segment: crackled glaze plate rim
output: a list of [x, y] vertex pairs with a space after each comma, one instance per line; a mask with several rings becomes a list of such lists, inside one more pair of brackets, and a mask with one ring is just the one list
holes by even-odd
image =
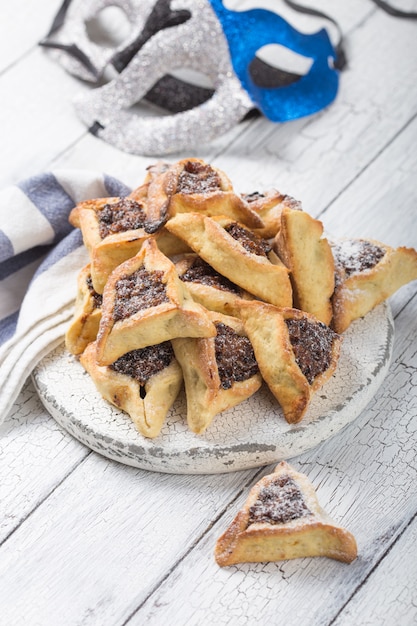
[[74, 437], [91, 449], [106, 457], [141, 469], [178, 474], [202, 474], [219, 473], [254, 468], [294, 457], [314, 447], [333, 436], [358, 417], [375, 394], [385, 377], [390, 365], [394, 340], [394, 323], [389, 305], [384, 302], [363, 318], [355, 321], [344, 335], [338, 368], [332, 378], [314, 395], [306, 416], [299, 424], [291, 425], [286, 422], [278, 405], [266, 386], [243, 403], [215, 417], [211, 426], [203, 435], [196, 435], [187, 429], [185, 397], [183, 391], [168, 416], [160, 436], [154, 439], [145, 439], [136, 429], [128, 416], [102, 399], [93, 382], [76, 358], [66, 352], [63, 344], [46, 356], [34, 370], [32, 377], [40, 399], [53, 418]]

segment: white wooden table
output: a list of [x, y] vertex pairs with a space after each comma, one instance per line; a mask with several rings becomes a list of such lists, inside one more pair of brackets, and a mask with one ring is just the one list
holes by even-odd
[[[389, 374], [373, 400], [352, 424], [323, 444], [290, 461], [293, 466], [307, 474], [316, 487], [321, 505], [357, 537], [359, 556], [350, 566], [326, 559], [305, 559], [276, 563], [219, 568], [213, 558], [214, 544], [247, 496], [248, 490], [270, 467], [216, 475], [168, 475], [137, 470], [102, 458], [71, 437], [45, 412], [29, 379], [0, 432], [0, 623], [5, 626], [184, 624], [391, 625], [417, 624], [417, 282], [404, 286], [390, 301], [395, 320], [395, 347]], [[212, 144], [172, 159], [196, 155], [227, 171], [238, 191], [264, 190], [274, 186], [302, 200], [304, 209], [322, 220], [333, 234], [373, 238], [388, 244], [417, 247], [417, 23], [392, 18], [366, 0], [335, 3], [323, 0], [314, 3], [338, 19], [347, 38], [348, 68], [343, 72], [338, 100], [322, 114], [283, 125], [274, 125], [261, 117], [241, 124]], [[85, 168], [104, 171], [131, 185], [139, 184], [151, 159], [122, 153], [89, 134], [74, 113], [70, 100], [85, 87], [52, 62], [36, 44], [48, 29], [61, 0], [18, 0], [0, 5], [0, 70], [1, 186], [52, 168]], [[311, 31], [318, 25], [307, 20]]]

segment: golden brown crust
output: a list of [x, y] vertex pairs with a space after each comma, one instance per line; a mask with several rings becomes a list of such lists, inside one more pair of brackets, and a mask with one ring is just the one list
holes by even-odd
[[69, 352], [75, 355], [81, 354], [89, 343], [95, 340], [98, 332], [101, 315], [101, 306], [97, 306], [93, 291], [88, 287], [88, 281], [91, 277], [90, 264], [88, 264], [80, 271], [77, 281], [78, 288], [76, 298], [74, 314], [66, 333], [65, 338], [65, 345]]
[[[411, 248], [401, 247], [395, 249], [378, 241], [370, 239], [361, 239], [349, 240], [345, 239], [336, 243], [346, 251], [337, 254], [334, 246], [336, 265], [336, 285], [332, 300], [333, 310], [333, 318], [332, 325], [336, 332], [343, 333], [353, 321], [365, 315], [396, 292], [400, 287], [417, 278], [417, 251]], [[363, 244], [369, 244], [382, 251], [383, 256], [375, 265], [366, 269], [360, 269], [360, 249]], [[344, 268], [345, 260], [348, 254], [350, 266], [358, 262], [357, 270], [348, 274]], [[337, 262], [340, 256], [342, 261]]]
[[[215, 328], [208, 318], [205, 309], [198, 304], [193, 302], [184, 285], [177, 275], [174, 264], [159, 250], [154, 239], [146, 240], [138, 254], [117, 267], [107, 281], [103, 296], [102, 318], [97, 339], [97, 360], [100, 365], [108, 365], [124, 354], [132, 350], [161, 343], [176, 337], [206, 337], [215, 335]], [[130, 276], [142, 268], [150, 274], [157, 273], [159, 283], [165, 287], [166, 300], [154, 306], [150, 305], [115, 321], [114, 312], [117, 296], [117, 282]]]
[[[156, 213], [161, 210], [164, 215], [172, 217], [178, 213], [196, 212], [206, 216], [221, 215], [226, 215], [251, 227], [262, 227], [263, 223], [258, 214], [250, 208], [249, 204], [243, 201], [241, 197], [233, 191], [233, 187], [231, 182], [224, 172], [196, 158], [188, 158], [177, 162], [154, 178], [150, 185], [148, 194], [149, 210]], [[190, 186], [185, 190], [180, 186], [183, 175], [196, 182], [195, 190]], [[206, 184], [207, 178], [212, 182]]]
[[334, 274], [334, 264], [332, 251], [327, 239], [323, 237], [323, 227], [322, 222], [313, 218], [305, 212], [286, 207], [282, 209], [281, 220], [281, 228], [274, 241], [274, 248], [289, 270], [294, 294], [294, 306], [308, 313], [312, 314], [327, 325], [331, 322], [333, 312], [331, 300], [335, 285]]
[[178, 214], [167, 222], [166, 227], [169, 231], [181, 238], [202, 258], [218, 272], [253, 295], [277, 306], [292, 306], [292, 292], [288, 270], [273, 252], [266, 256], [255, 254], [245, 249], [243, 245], [226, 231], [225, 227], [236, 223], [228, 218], [212, 218], [193, 213], [188, 214]]
[[290, 196], [281, 193], [274, 188], [264, 193], [255, 192], [251, 194], [242, 194], [242, 199], [248, 203], [249, 207], [259, 215], [263, 222], [263, 227], [254, 227], [253, 230], [258, 236], [269, 239], [273, 238], [278, 234], [281, 224], [281, 213], [284, 208], [289, 208], [293, 210], [301, 210], [301, 203]]
[[99, 366], [96, 360], [96, 344], [91, 342], [80, 357], [80, 361], [93, 380], [98, 390], [105, 400], [126, 412], [131, 418], [137, 429], [143, 436], [153, 438], [159, 435], [167, 414], [176, 399], [182, 384], [182, 371], [174, 357], [171, 363], [152, 376], [142, 385], [135, 379], [125, 374], [120, 373], [107, 366]]
[[[207, 280], [202, 279], [190, 280], [186, 279], [188, 273], [196, 263], [201, 265], [206, 263], [195, 253], [189, 253], [182, 256], [174, 262], [180, 279], [185, 281], [187, 288], [194, 300], [210, 310], [225, 314], [225, 315], [238, 316], [242, 300], [253, 300], [253, 296], [218, 273], [213, 268], [207, 275]], [[217, 285], [215, 280], [212, 285], [210, 282], [212, 275], [217, 276]]]
[[[263, 383], [258, 371], [242, 381], [234, 381], [229, 388], [222, 386], [221, 377], [216, 359], [215, 337], [198, 339], [192, 338], [173, 339], [172, 343], [176, 357], [182, 368], [183, 372], [187, 402], [187, 422], [190, 429], [194, 432], [199, 434], [206, 430], [217, 414], [240, 403], [255, 393]], [[220, 323], [230, 328], [240, 336], [246, 337], [243, 325], [239, 319], [214, 312], [207, 313], [214, 324]]]
[[[268, 304], [254, 301], [241, 304], [240, 315], [244, 322], [245, 329], [252, 344], [262, 377], [279, 403], [283, 411], [285, 419], [290, 423], [297, 423], [303, 418], [306, 412], [313, 392], [317, 391], [331, 376], [335, 371], [339, 357], [341, 341], [340, 337], [333, 333], [328, 367], [318, 375], [310, 383], [297, 361], [286, 320], [303, 320], [307, 323], [318, 324], [318, 320], [312, 316], [296, 309], [288, 308], [278, 308]], [[332, 333], [323, 323], [323, 330]]]
[[[283, 460], [275, 469], [273, 473], [262, 478], [251, 490], [245, 503], [228, 528], [217, 541], [215, 549], [215, 560], [221, 567], [246, 562], [266, 562], [306, 557], [327, 557], [350, 563], [357, 557], [357, 547], [355, 539], [351, 533], [335, 523], [320, 506], [313, 486], [305, 475], [297, 472]], [[284, 482], [289, 479], [295, 487], [296, 493], [301, 495], [303, 506], [306, 510], [300, 512], [300, 516], [288, 521], [278, 522], [256, 521], [251, 523], [251, 509], [262, 495], [262, 491], [271, 487], [276, 490], [278, 500], [277, 504], [285, 515], [286, 499], [285, 489], [280, 492], [280, 479]]]
[[[135, 255], [140, 249], [144, 241], [151, 235], [142, 228], [110, 234], [102, 238], [100, 234], [99, 216], [101, 211], [108, 205], [118, 204], [122, 198], [106, 198], [82, 203], [73, 209], [70, 215], [72, 225], [78, 225], [81, 230], [84, 242], [89, 254], [91, 265], [91, 272], [94, 288], [98, 293], [102, 293], [107, 279], [113, 270], [121, 263]], [[146, 210], [143, 199], [141, 206]]]

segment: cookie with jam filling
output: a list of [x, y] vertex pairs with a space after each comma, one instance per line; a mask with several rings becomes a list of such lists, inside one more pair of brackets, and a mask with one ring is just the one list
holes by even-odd
[[307, 557], [326, 557], [349, 563], [357, 557], [357, 545], [354, 536], [335, 522], [319, 504], [316, 492], [306, 475], [295, 471], [289, 464], [283, 461], [275, 469], [273, 473], [263, 477], [251, 490], [245, 503], [228, 528], [216, 542], [215, 551], [215, 559], [219, 566], [226, 566], [247, 562], [268, 562]]
[[195, 213], [178, 214], [167, 222], [166, 228], [177, 236], [181, 238], [202, 258], [219, 273], [253, 295], [265, 301], [281, 307], [292, 306], [292, 290], [289, 275], [289, 271], [273, 251], [269, 242], [259, 237], [243, 225], [228, 218], [222, 217], [208, 217]]
[[274, 240], [274, 249], [290, 271], [290, 276], [293, 289], [294, 306], [299, 309], [312, 314], [327, 325], [331, 322], [333, 312], [331, 300], [335, 285], [333, 256], [331, 247], [327, 239], [323, 237], [323, 225], [321, 221], [315, 219], [305, 212], [286, 207], [282, 209], [280, 230]]
[[306, 412], [312, 396], [331, 376], [335, 371], [340, 354], [341, 338], [333, 330], [313, 316], [294, 308], [278, 308], [268, 304], [254, 301], [242, 303], [240, 315], [244, 323], [245, 329], [252, 344], [262, 377], [281, 406], [285, 418], [288, 423], [297, 423], [302, 419]]
[[297, 200], [274, 189], [263, 192], [254, 192], [241, 195], [242, 199], [248, 204], [250, 208], [256, 212], [263, 221], [263, 227], [255, 227], [251, 229], [259, 236], [266, 239], [274, 238], [280, 230], [281, 222], [281, 214], [283, 209], [287, 207], [293, 210], [301, 210], [301, 203]]
[[332, 248], [335, 265], [335, 290], [332, 298], [333, 314], [332, 327], [339, 333], [344, 332], [353, 321], [365, 315], [396, 292], [400, 287], [417, 278], [417, 251], [411, 248], [401, 247], [395, 249], [378, 241], [362, 239], [342, 239], [332, 243]]
[[65, 343], [69, 352], [75, 355], [81, 354], [89, 343], [95, 341], [98, 332], [101, 316], [102, 296], [95, 291], [93, 286], [91, 277], [90, 264], [88, 264], [80, 271], [77, 281], [77, 293], [75, 305], [74, 314], [66, 333], [65, 338]]
[[183, 370], [187, 407], [187, 422], [190, 429], [199, 434], [206, 430], [216, 415], [238, 404], [251, 396], [258, 390], [262, 383], [252, 346], [239, 319], [214, 312], [207, 312], [216, 329], [216, 336], [208, 338], [180, 338], [172, 340], [175, 355]]
[[154, 239], [149, 237], [144, 243], [138, 254], [121, 264], [113, 271], [106, 284], [103, 294], [102, 316], [97, 337], [97, 360], [100, 365], [109, 365], [125, 353], [179, 337], [210, 337], [217, 333], [204, 308], [193, 301], [184, 284], [178, 277], [174, 264], [159, 250]]
[[237, 315], [240, 306], [241, 300], [252, 300], [253, 296], [231, 281], [220, 274], [200, 257], [193, 253], [184, 255], [174, 263], [179, 277], [186, 285], [194, 300], [207, 308], [207, 309], [229, 315]]
[[164, 343], [132, 351], [124, 355], [108, 366], [99, 366], [96, 359], [96, 343], [90, 343], [81, 356], [79, 361], [90, 375], [98, 390], [106, 401], [123, 410], [129, 415], [138, 431], [145, 437], [153, 438], [159, 435], [167, 414], [174, 402], [180, 390], [182, 383], [182, 371], [174, 355], [171, 342]]
[[149, 187], [148, 198], [150, 210], [161, 210], [171, 218], [178, 213], [196, 212], [202, 215], [210, 216], [217, 215], [226, 215], [245, 224], [250, 227], [263, 227], [263, 222], [259, 215], [239, 195], [235, 193], [231, 182], [224, 172], [197, 158], [188, 158], [176, 162], [166, 171], [152, 181]]

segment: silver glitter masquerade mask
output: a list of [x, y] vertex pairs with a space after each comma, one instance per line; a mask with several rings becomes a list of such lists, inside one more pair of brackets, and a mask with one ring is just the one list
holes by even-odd
[[[332, 65], [336, 54], [325, 29], [311, 35], [301, 34], [275, 13], [260, 9], [248, 11], [229, 11], [220, 0], [135, 0], [93, 0], [89, 3], [79, 0], [67, 0], [66, 16], [57, 19], [44, 43], [67, 70], [87, 80], [97, 81], [107, 66], [113, 66], [120, 74], [103, 86], [78, 99], [75, 104], [78, 115], [94, 134], [122, 150], [136, 154], [157, 155], [189, 149], [207, 143], [230, 129], [255, 107], [272, 121], [285, 121], [316, 112], [331, 102], [337, 94], [338, 73]], [[134, 25], [126, 41], [113, 48], [100, 47], [89, 41], [86, 26], [87, 21], [109, 4], [123, 8]], [[265, 83], [267, 65], [260, 62], [255, 53], [261, 48], [275, 42], [311, 60], [310, 70], [304, 75], [287, 75], [278, 86]], [[202, 73], [210, 80], [213, 89], [199, 89], [170, 76], [171, 72], [185, 69]], [[175, 113], [156, 117], [140, 116], [131, 108], [145, 98]]]

